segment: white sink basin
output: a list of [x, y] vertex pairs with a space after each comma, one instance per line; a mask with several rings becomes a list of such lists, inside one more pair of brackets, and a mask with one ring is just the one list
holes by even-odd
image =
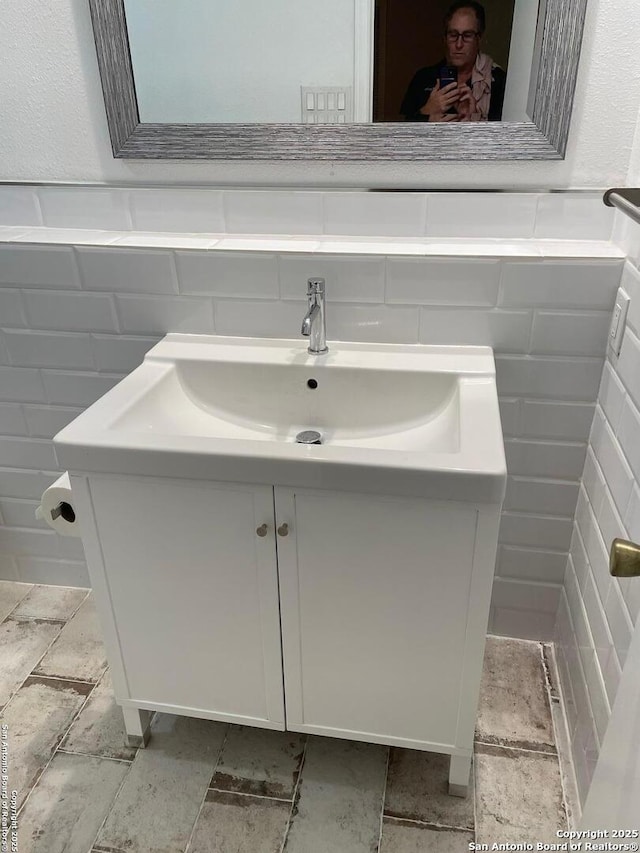
[[[493, 355], [489, 348], [331, 343], [328, 355], [308, 355], [303, 341], [250, 339], [170, 334], [147, 354], [144, 363], [54, 438], [61, 465], [77, 473], [106, 472], [279, 484], [499, 503], [503, 497], [506, 471], [496, 391]], [[322, 434], [322, 445], [298, 445], [294, 437], [303, 430], [316, 430]]]

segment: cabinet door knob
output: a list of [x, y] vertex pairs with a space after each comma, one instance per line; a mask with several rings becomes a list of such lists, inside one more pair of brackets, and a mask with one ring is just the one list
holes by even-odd
[[268, 529], [268, 525], [265, 523], [261, 524], [256, 530], [257, 535], [260, 537], [265, 537], [267, 534]]
[[283, 523], [282, 525], [278, 527], [277, 531], [280, 536], [283, 537], [288, 535], [289, 531], [288, 525], [287, 523]]

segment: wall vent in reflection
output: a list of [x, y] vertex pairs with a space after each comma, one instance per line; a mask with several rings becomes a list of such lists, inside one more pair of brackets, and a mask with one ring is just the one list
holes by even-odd
[[301, 121], [306, 124], [345, 124], [353, 121], [353, 100], [351, 87], [309, 87], [301, 86]]

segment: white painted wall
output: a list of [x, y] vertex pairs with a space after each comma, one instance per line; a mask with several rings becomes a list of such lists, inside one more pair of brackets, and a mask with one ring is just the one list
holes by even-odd
[[562, 162], [418, 165], [409, 164], [259, 163], [115, 162], [111, 153], [94, 48], [87, 0], [58, 0], [54, 3], [43, 3], [39, 0], [4, 0], [0, 32], [0, 127], [0, 180], [148, 183], [213, 183], [229, 185], [269, 184], [404, 187], [598, 187], [617, 184], [625, 179], [640, 101], [640, 59], [636, 50], [640, 39], [640, 18], [635, 0], [590, 0], [567, 160]]
[[141, 120], [147, 122], [299, 122], [301, 118], [300, 86], [333, 86], [352, 87], [354, 83], [354, 6], [344, 0], [325, 0], [320, 4], [313, 0], [272, 0], [268, 4], [257, 0], [236, 0], [232, 3], [205, 3], [195, 0], [126, 0], [125, 6]]
[[514, 13], [505, 95], [503, 109], [503, 121], [529, 121], [531, 114], [528, 110], [529, 89], [532, 71], [538, 14], [538, 4], [527, 0], [515, 0]]

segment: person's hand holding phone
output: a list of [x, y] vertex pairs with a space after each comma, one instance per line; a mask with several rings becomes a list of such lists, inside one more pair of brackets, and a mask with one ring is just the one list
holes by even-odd
[[475, 100], [468, 85], [463, 85], [460, 90], [459, 95], [459, 99], [456, 105], [456, 110], [460, 121], [464, 122], [473, 120], [473, 116], [477, 113], [478, 108]]
[[427, 101], [420, 109], [420, 113], [429, 117], [429, 122], [445, 122], [458, 121], [459, 117], [457, 113], [448, 114], [448, 110], [458, 102], [460, 96], [457, 82], [452, 82], [441, 88], [440, 80], [438, 80]]

